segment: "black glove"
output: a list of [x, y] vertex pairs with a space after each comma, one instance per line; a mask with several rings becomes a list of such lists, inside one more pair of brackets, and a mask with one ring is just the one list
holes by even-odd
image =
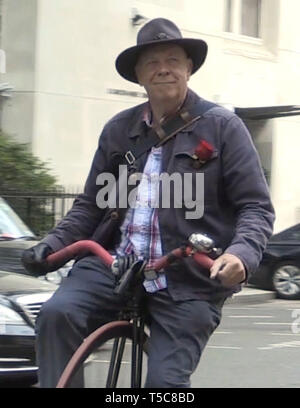
[[52, 270], [58, 269], [55, 267], [54, 269], [49, 266], [46, 260], [47, 257], [53, 252], [51, 248], [46, 244], [44, 243], [40, 243], [28, 249], [23, 252], [21, 260], [23, 265], [28, 272], [37, 277], [38, 276], [44, 275]]

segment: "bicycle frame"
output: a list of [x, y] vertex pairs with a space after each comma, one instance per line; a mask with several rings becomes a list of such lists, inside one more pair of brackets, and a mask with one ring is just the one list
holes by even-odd
[[[140, 338], [144, 332], [145, 322], [143, 315], [139, 313], [139, 302], [135, 299], [132, 307], [133, 309], [132, 323], [133, 331], [131, 358], [131, 388], [140, 388], [141, 386], [143, 354], [143, 339]], [[126, 338], [116, 338], [114, 341], [106, 385], [106, 388], [115, 388], [117, 383], [122, 359], [125, 346]]]

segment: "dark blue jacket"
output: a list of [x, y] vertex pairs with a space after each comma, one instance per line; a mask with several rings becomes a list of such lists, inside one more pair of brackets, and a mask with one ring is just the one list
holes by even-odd
[[[226, 252], [236, 255], [243, 261], [249, 277], [259, 265], [264, 250], [273, 228], [274, 212], [268, 189], [258, 156], [248, 131], [243, 123], [235, 114], [224, 108], [217, 106], [206, 112], [200, 119], [178, 134], [163, 146], [162, 172], [183, 174], [191, 173], [192, 183], [196, 183], [196, 172], [204, 173], [204, 215], [197, 219], [187, 219], [186, 214], [191, 210], [185, 198], [181, 205], [174, 204], [172, 188], [170, 198], [171, 208], [159, 208], [159, 220], [163, 252], [166, 253], [179, 246], [194, 232], [202, 232], [214, 239], [216, 246], [221, 248]], [[105, 171], [118, 175], [118, 166], [128, 149], [129, 143], [137, 143], [147, 136], [147, 127], [143, 119], [145, 103], [117, 114], [106, 124], [101, 135], [84, 191], [75, 201], [73, 207], [67, 215], [49, 235], [43, 240], [56, 250], [78, 240], [92, 238], [98, 240], [98, 232], [112, 219], [110, 211], [99, 209], [96, 204], [96, 197], [100, 187], [96, 183], [97, 176]], [[197, 298], [210, 299], [229, 296], [235, 291], [239, 290], [239, 286], [231, 289], [225, 288], [217, 281], [209, 279], [209, 271], [200, 268], [192, 259], [188, 258], [167, 268], [168, 289], [175, 300], [181, 300]], [[210, 159], [198, 169], [195, 165], [194, 152], [202, 139], [208, 142], [214, 147], [214, 152]], [[189, 90], [186, 105], [194, 104], [201, 99], [193, 92]], [[148, 155], [144, 155], [137, 163], [141, 172]], [[111, 249], [116, 242], [111, 240], [104, 245]], [[114, 238], [118, 237], [118, 226], [114, 230]], [[194, 184], [192, 192], [197, 188]]]

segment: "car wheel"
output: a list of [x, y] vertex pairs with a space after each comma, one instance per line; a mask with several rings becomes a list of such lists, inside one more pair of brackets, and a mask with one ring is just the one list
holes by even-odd
[[274, 290], [276, 291], [279, 298], [287, 299], [291, 300], [300, 299], [300, 267], [295, 263], [291, 261], [287, 261], [280, 264], [275, 267], [272, 278], [273, 286]]

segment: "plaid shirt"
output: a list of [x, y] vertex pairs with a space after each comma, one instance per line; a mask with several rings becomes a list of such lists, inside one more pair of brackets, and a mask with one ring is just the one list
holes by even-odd
[[121, 227], [121, 241], [119, 246], [116, 250], [118, 255], [124, 255], [134, 253], [141, 258], [148, 258], [150, 267], [157, 258], [162, 255], [162, 251], [157, 208], [154, 207], [158, 199], [158, 183], [154, 181], [158, 179], [161, 169], [161, 161], [162, 147], [159, 148], [152, 148], [146, 163], [142, 179], [138, 187], [135, 205], [128, 209], [126, 216]]

